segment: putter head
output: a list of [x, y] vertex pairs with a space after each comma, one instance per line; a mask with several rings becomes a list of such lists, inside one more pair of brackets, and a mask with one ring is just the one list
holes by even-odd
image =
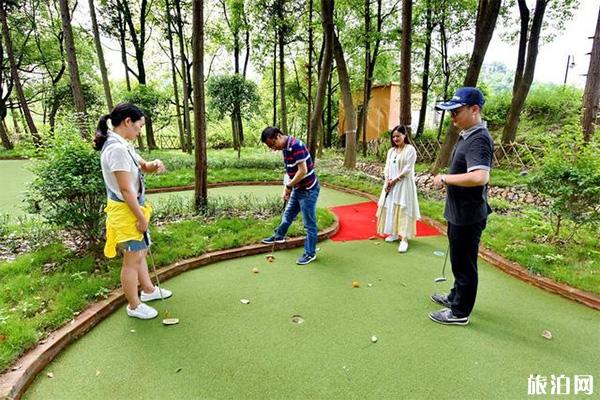
[[439, 283], [447, 281], [448, 280], [444, 277], [437, 277], [439, 278], [435, 278], [434, 282], [437, 283]]

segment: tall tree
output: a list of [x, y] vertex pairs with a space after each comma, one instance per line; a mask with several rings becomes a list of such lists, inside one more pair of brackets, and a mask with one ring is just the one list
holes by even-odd
[[276, 0], [277, 24], [277, 34], [279, 58], [279, 70], [280, 102], [281, 128], [283, 132], [288, 133], [287, 116], [286, 92], [285, 69], [285, 54], [284, 50], [288, 34], [288, 28], [285, 17], [285, 0]]
[[345, 137], [344, 167], [348, 169], [353, 169], [356, 165], [356, 139], [357, 124], [355, 107], [353, 102], [349, 75], [344, 55], [343, 49], [338, 37], [334, 33], [334, 45], [333, 50], [336, 62], [336, 66], [340, 87], [341, 97], [344, 110], [344, 122], [343, 133]]
[[68, 0], [59, 0], [63, 32], [71, 87], [75, 106], [77, 123], [82, 137], [86, 139], [89, 135], [86, 125], [86, 109], [84, 97], [79, 74], [79, 69], [77, 61], [77, 56], [71, 24], [71, 19]]
[[[494, 31], [502, 0], [479, 0], [477, 14], [475, 29], [475, 38], [473, 48], [463, 86], [476, 86], [483, 61]], [[446, 136], [432, 170], [434, 173], [448, 164], [451, 152], [458, 138], [458, 130], [451, 124], [446, 132]]]
[[174, 29], [173, 28], [173, 20], [171, 12], [171, 6], [169, 0], [165, 0], [165, 20], [166, 26], [165, 31], [165, 35], [169, 45], [169, 56], [171, 68], [172, 81], [174, 96], [174, 100], [176, 112], [176, 117], [178, 128], [181, 149], [185, 152], [188, 148], [182, 120], [181, 103], [180, 105], [179, 88], [177, 74], [177, 68], [175, 62], [175, 54], [173, 40]]
[[370, 0], [365, 0], [364, 5], [365, 36], [365, 49], [364, 71], [363, 94], [363, 101], [360, 122], [361, 120], [360, 128], [362, 131], [362, 153], [363, 157], [366, 157], [367, 151], [367, 137], [368, 115], [368, 110], [369, 96], [368, 89], [370, 85], [369, 83], [371, 79], [372, 72], [370, 67], [371, 57], [371, 52], [370, 48], [371, 40], [371, 19]]
[[514, 142], [521, 112], [522, 110], [533, 79], [538, 51], [538, 45], [544, 16], [549, 0], [536, 0], [533, 19], [531, 22], [530, 17], [531, 12], [525, 0], [517, 0], [520, 18], [520, 27], [518, 53], [517, 65], [514, 78], [511, 104], [503, 130], [502, 143], [506, 144]]
[[113, 103], [110, 85], [110, 83], [108, 79], [108, 75], [102, 47], [96, 14], [94, 0], [88, 0], [89, 6], [90, 17], [92, 24], [92, 28], [98, 61], [98, 65], [100, 70], [103, 86], [105, 97], [106, 104], [109, 112], [113, 110]]
[[0, 41], [0, 139], [4, 148], [7, 150], [11, 150], [14, 146], [10, 139], [5, 123], [5, 119], [7, 115], [7, 101], [12, 91], [13, 86], [12, 81], [6, 79], [6, 70], [4, 53], [2, 41]]
[[191, 81], [189, 73], [190, 64], [188, 60], [188, 54], [186, 46], [185, 31], [185, 25], [184, 16], [182, 10], [182, 0], [173, 0], [175, 5], [176, 15], [174, 20], [175, 22], [175, 30], [179, 45], [180, 61], [180, 69], [182, 81], [183, 120], [184, 130], [187, 143], [187, 150], [190, 154], [192, 150], [192, 132], [190, 116], [191, 86]]
[[30, 109], [26, 99], [21, 81], [18, 72], [18, 66], [13, 49], [10, 31], [8, 24], [7, 17], [8, 2], [5, 0], [0, 0], [0, 22], [2, 26], [2, 35], [4, 39], [6, 53], [9, 60], [12, 81], [16, 90], [22, 112], [24, 116], [29, 130], [32, 136], [34, 144], [37, 147], [41, 146], [42, 142], [41, 138], [34, 123]]
[[[246, 46], [248, 45], [249, 37], [249, 28], [245, 17], [246, 13], [244, 9], [244, 0], [220, 0], [223, 9], [225, 20], [231, 34], [234, 59], [234, 74], [241, 74], [245, 79], [249, 52], [248, 47], [246, 50], [246, 58], [244, 62], [244, 68], [242, 72], [240, 69], [240, 60], [242, 44], [242, 33], [246, 39]], [[244, 141], [241, 105], [236, 102], [232, 115], [233, 138], [234, 148], [238, 149], [242, 146]]]
[[583, 100], [583, 112], [582, 119], [583, 137], [586, 142], [590, 142], [600, 114], [600, 9], [599, 12], [593, 40], [592, 50], [590, 54], [590, 62], [588, 70]]
[[430, 71], [431, 55], [432, 33], [433, 33], [434, 25], [432, 17], [432, 11], [431, 0], [425, 0], [425, 34], [423, 70], [422, 74], [421, 93], [421, 101], [418, 124], [416, 135], [418, 138], [424, 131], [424, 125], [426, 116], [430, 83], [429, 76]]
[[333, 58], [334, 26], [333, 20], [334, 0], [321, 0], [321, 9], [323, 33], [323, 39], [324, 49], [319, 76], [319, 80], [317, 90], [314, 107], [310, 123], [310, 134], [309, 151], [313, 160], [316, 154], [317, 138], [317, 132], [321, 122], [324, 105], [326, 91]]
[[205, 109], [204, 86], [204, 0], [192, 0], [193, 13], [192, 26], [193, 60], [193, 84], [194, 106], [195, 160], [195, 207], [199, 210], [205, 207], [207, 203], [207, 163]]
[[401, 45], [401, 59], [400, 82], [400, 119], [399, 123], [407, 128], [409, 137], [411, 132], [410, 126], [411, 124], [411, 49], [412, 43], [411, 39], [412, 31], [412, 0], [402, 0], [402, 22]]
[[[148, 39], [147, 23], [150, 15], [151, 9], [148, 5], [148, 0], [141, 0], [139, 4], [139, 10], [133, 10], [130, 6], [130, 2], [126, 0], [115, 0], [122, 13], [124, 21], [128, 29], [129, 35], [129, 39], [134, 49], [137, 71], [135, 71], [128, 66], [129, 71], [136, 77], [140, 85], [147, 85], [147, 80], [144, 56]], [[146, 138], [149, 149], [153, 149], [157, 148], [154, 136], [152, 115], [146, 115]], [[131, 5], [136, 5], [133, 1]]]
[[314, 42], [313, 21], [312, 17], [313, 15], [314, 7], [313, 0], [308, 0], [308, 52], [307, 75], [307, 120], [306, 124], [307, 130], [307, 138], [309, 138], [310, 126], [310, 120], [312, 104], [312, 97], [313, 75], [313, 60]]

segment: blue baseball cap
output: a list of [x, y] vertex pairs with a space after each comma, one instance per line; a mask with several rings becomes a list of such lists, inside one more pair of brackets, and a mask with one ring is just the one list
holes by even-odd
[[439, 110], [451, 110], [456, 109], [462, 106], [469, 105], [478, 105], [481, 109], [485, 101], [483, 94], [478, 88], [472, 87], [462, 87], [457, 89], [454, 95], [451, 100], [438, 104], [434, 107]]

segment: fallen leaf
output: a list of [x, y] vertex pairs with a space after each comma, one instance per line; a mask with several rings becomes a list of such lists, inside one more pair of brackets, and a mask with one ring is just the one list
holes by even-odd
[[5, 341], [7, 338], [5, 335], [0, 335], [0, 342]]
[[181, 368], [177, 368], [176, 371], [176, 373], [178, 373], [183, 369]]
[[548, 330], [544, 330], [542, 333], [542, 335], [545, 339], [550, 340], [554, 337], [553, 336], [552, 333]]
[[360, 282], [358, 281], [352, 281], [352, 287], [355, 288], [360, 288]]

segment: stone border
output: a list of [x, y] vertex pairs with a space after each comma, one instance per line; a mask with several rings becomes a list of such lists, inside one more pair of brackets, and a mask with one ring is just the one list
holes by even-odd
[[[121, 288], [112, 291], [107, 299], [94, 303], [88, 307], [68, 323], [50, 334], [48, 338], [39, 342], [37, 346], [28, 351], [10, 366], [0, 377], [0, 400], [9, 400], [20, 399], [23, 394], [39, 372], [43, 370], [61, 351], [119, 308], [127, 301]], [[216, 262], [252, 255], [267, 253], [271, 253], [272, 245], [254, 244], [233, 249], [221, 250], [177, 262], [158, 269], [157, 273], [161, 281], [167, 280], [184, 272]], [[334, 215], [334, 224], [318, 233], [318, 240], [324, 240], [334, 235], [339, 229], [339, 219]], [[291, 239], [281, 244], [275, 244], [274, 248], [278, 250], [303, 246], [304, 241], [303, 237]]]

